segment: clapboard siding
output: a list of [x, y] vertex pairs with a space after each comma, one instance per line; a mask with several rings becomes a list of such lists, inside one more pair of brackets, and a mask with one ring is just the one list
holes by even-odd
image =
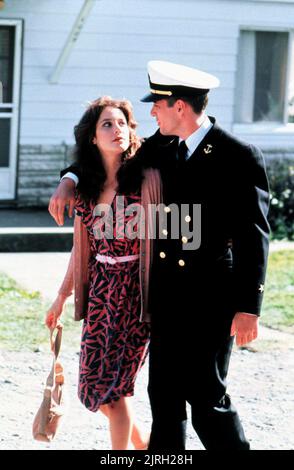
[[[102, 23], [99, 16], [95, 15], [91, 15], [87, 21], [87, 33], [109, 34], [113, 35], [120, 34], [135, 34], [139, 36], [151, 36], [156, 35], [160, 37], [173, 35], [174, 36], [190, 36], [196, 35], [200, 37], [219, 38], [219, 37], [228, 38], [235, 37], [237, 33], [234, 21], [228, 19], [225, 23], [225, 27], [220, 28], [219, 21], [208, 19], [204, 22], [196, 18], [189, 18], [182, 20], [160, 17], [152, 18], [124, 17], [112, 15], [108, 16], [104, 15]], [[56, 14], [50, 14], [43, 18], [36, 14], [28, 14], [26, 17], [26, 23], [29, 31], [43, 32], [44, 30], [50, 32], [63, 32], [71, 27], [75, 18], [75, 15], [65, 15], [59, 14], [56, 18]]]
[[[21, 206], [46, 206], [59, 177], [59, 170], [67, 164], [73, 140], [73, 129], [83, 113], [88, 102], [104, 94], [128, 98], [133, 102], [139, 135], [148, 136], [156, 130], [156, 123], [150, 115], [151, 104], [140, 103], [140, 99], [148, 89], [146, 65], [150, 59], [168, 60], [196, 67], [218, 76], [222, 85], [210, 94], [207, 113], [217, 117], [218, 123], [228, 130], [234, 130], [234, 107], [239, 30], [245, 28], [288, 30], [294, 27], [294, 3], [266, 2], [254, 0], [96, 0], [56, 84], [50, 83], [50, 78], [73, 25], [85, 0], [6, 0], [5, 7], [0, 13], [0, 18], [24, 19], [24, 33], [21, 96], [17, 204]], [[290, 149], [291, 134], [253, 134], [245, 129], [239, 133], [245, 139], [271, 150], [279, 146]]]
[[294, 3], [229, 0], [100, 0], [96, 2], [73, 48], [57, 84], [51, 85], [49, 80], [69, 32], [83, 4], [83, 0], [8, 0], [4, 9], [0, 13], [0, 17], [24, 18], [24, 43], [20, 143], [58, 144], [63, 141], [72, 144], [72, 129], [84, 110], [84, 104], [102, 94], [110, 94], [115, 97], [126, 97], [133, 101], [135, 113], [142, 133], [146, 136], [156, 128], [149, 113], [150, 106], [139, 103], [139, 99], [147, 90], [146, 63], [151, 59], [163, 59], [190, 65], [217, 75], [221, 81], [221, 88], [211, 93], [209, 111], [215, 114], [230, 131], [233, 124], [234, 96], [239, 31], [241, 27], [266, 27], [289, 28], [294, 26]]
[[[64, 70], [60, 79], [60, 84], [65, 85], [72, 85], [74, 86], [81, 83], [86, 86], [96, 86], [98, 82], [111, 85], [117, 85], [118, 81], [122, 84], [128, 84], [134, 82], [134, 73], [136, 76], [136, 81], [140, 84], [147, 83], [146, 67], [136, 68], [135, 66], [127, 69], [115, 67], [113, 65], [109, 67], [92, 67], [87, 69], [79, 67], [66, 67]], [[49, 76], [53, 69], [49, 67], [30, 66], [25, 68], [23, 76], [23, 84], [44, 84], [44, 79]], [[235, 85], [234, 75], [230, 72], [221, 71], [217, 73], [221, 83], [221, 89], [233, 89]]]
[[[67, 63], [68, 67], [92, 67], [94, 62], [97, 66], [100, 62], [102, 67], [106, 67], [108, 63], [115, 63], [117, 67], [127, 69], [135, 64], [146, 68], [146, 63], [153, 58], [164, 60], [168, 60], [179, 61], [184, 64], [188, 64], [210, 70], [211, 74], [214, 70], [220, 69], [234, 73], [236, 69], [236, 56], [224, 53], [216, 55], [213, 51], [208, 54], [203, 53], [197, 55], [192, 52], [181, 53], [175, 52], [165, 52], [159, 55], [156, 51], [143, 53], [139, 51], [133, 52], [115, 52], [111, 51], [107, 52], [100, 50], [95, 55], [85, 51], [73, 51]], [[59, 55], [59, 51], [47, 51], [27, 49], [24, 58], [24, 66], [52, 66], [52, 71]]]
[[[282, 133], [268, 132], [261, 133], [257, 132], [249, 132], [241, 131], [238, 135], [242, 140], [246, 141], [258, 146], [265, 152], [271, 151], [278, 154], [281, 153], [281, 149], [291, 154], [292, 160], [294, 157], [294, 146], [293, 131], [288, 133], [286, 132]], [[235, 135], [237, 132], [235, 130]]]
[[[117, 85], [101, 84], [98, 83], [97, 86], [79, 85], [59, 85], [57, 90], [55, 85], [51, 85], [51, 87], [47, 87], [44, 85], [33, 84], [23, 86], [23, 101], [29, 103], [37, 102], [38, 103], [48, 103], [48, 114], [51, 114], [54, 110], [53, 105], [59, 106], [60, 101], [71, 103], [79, 102], [82, 104], [87, 101], [80, 102], [80, 97], [87, 96], [92, 99], [97, 97], [97, 88], [101, 92], [111, 94], [118, 89]], [[233, 89], [230, 90], [216, 91], [211, 98], [215, 104], [220, 104], [224, 103], [233, 105], [234, 100], [233, 93]], [[124, 97], [140, 95], [142, 87], [136, 84], [129, 84], [121, 86]], [[55, 99], [57, 100], [55, 103], [51, 102]], [[25, 111], [30, 113], [30, 109]]]
[[73, 49], [59, 80], [58, 84], [52, 85], [49, 80], [61, 50], [83, 2], [78, 0], [61, 2], [44, 0], [37, 2], [23, 0], [17, 1], [11, 0], [3, 12], [7, 16], [12, 15], [24, 18], [25, 24], [20, 142], [26, 144], [33, 142], [47, 143], [72, 142], [72, 129], [84, 110], [84, 104], [102, 94], [110, 94], [116, 97], [127, 97], [133, 101], [136, 117], [144, 134], [148, 135], [155, 128], [149, 113], [150, 106], [137, 103], [147, 89], [146, 63], [154, 57], [179, 62], [197, 67], [219, 75], [222, 83], [222, 91], [215, 93], [212, 102], [212, 110], [225, 104], [225, 120], [229, 126], [232, 119], [234, 82], [236, 63], [238, 29], [236, 23], [228, 16], [222, 14], [223, 22], [221, 23], [214, 2], [203, 2], [202, 11], [189, 2], [190, 13], [183, 6], [184, 1], [172, 2], [160, 1], [155, 3], [150, 1], [106, 0], [96, 2]]
[[78, 0], [36, 0], [17, 0], [6, 0], [6, 4], [5, 9], [3, 12], [4, 13], [8, 10], [11, 12], [16, 12], [25, 15], [32, 12], [36, 12], [36, 2], [37, 4], [37, 12], [41, 14], [46, 14], [51, 13], [56, 15], [58, 13], [64, 14], [71, 13], [73, 14], [79, 10], [82, 1]]
[[[229, 38], [213, 38], [199, 38], [196, 34], [192, 35], [169, 36], [145, 35], [139, 35], [140, 40], [138, 43], [138, 36], [134, 34], [117, 34], [111, 35], [111, 42], [109, 39], [109, 33], [89, 33], [84, 32], [80, 36], [75, 46], [75, 51], [94, 52], [102, 50], [106, 52], [118, 53], [123, 52], [143, 52], [154, 53], [154, 47], [155, 43], [157, 53], [167, 52], [172, 54], [176, 49], [178, 53], [185, 53], [201, 54], [204, 49], [208, 51], [213, 51], [213, 54], [221, 54], [225, 52], [227, 55], [236, 54], [236, 43]], [[60, 51], [60, 44], [63, 44], [67, 35], [64, 33], [48, 32], [42, 35], [38, 32], [33, 31], [26, 35], [26, 39], [25, 46], [31, 50], [55, 50]]]

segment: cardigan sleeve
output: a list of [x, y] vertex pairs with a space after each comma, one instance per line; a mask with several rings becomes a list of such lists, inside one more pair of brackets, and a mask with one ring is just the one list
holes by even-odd
[[76, 291], [75, 267], [77, 259], [77, 257], [80, 261], [81, 255], [81, 231], [82, 227], [81, 222], [81, 218], [75, 215], [74, 224], [74, 241], [68, 266], [65, 276], [61, 285], [58, 292], [63, 295], [67, 297], [73, 294], [74, 286]]
[[75, 296], [75, 320], [80, 320], [85, 317], [87, 311], [89, 287], [89, 267], [88, 265], [90, 257], [90, 245], [87, 228], [84, 225], [80, 216], [76, 215], [74, 223], [74, 243], [73, 266], [73, 277]]
[[162, 201], [162, 185], [159, 171], [155, 169], [148, 169], [144, 171], [144, 177], [141, 194], [142, 198], [142, 205], [144, 209], [144, 216], [143, 220], [144, 226], [143, 235], [140, 239], [140, 275], [141, 297], [141, 313], [140, 320], [149, 322], [151, 318], [151, 313], [149, 309], [149, 279], [153, 256], [153, 242], [156, 226], [156, 222], [153, 217], [152, 211], [149, 211], [152, 205], [158, 206]]

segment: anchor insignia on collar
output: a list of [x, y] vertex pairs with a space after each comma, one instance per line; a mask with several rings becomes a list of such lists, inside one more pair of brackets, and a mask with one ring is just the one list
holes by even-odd
[[211, 153], [212, 152], [211, 148], [212, 150], [212, 145], [210, 144], [206, 144], [208, 145], [204, 148], [204, 152], [207, 154]]

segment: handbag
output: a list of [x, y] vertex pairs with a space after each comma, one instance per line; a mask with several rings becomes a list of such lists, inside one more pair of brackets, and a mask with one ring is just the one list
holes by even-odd
[[54, 329], [50, 330], [50, 338], [51, 350], [53, 354], [53, 361], [51, 370], [47, 378], [45, 388], [43, 394], [43, 399], [34, 419], [32, 428], [33, 438], [39, 441], [48, 442], [52, 441], [60, 425], [66, 410], [66, 402], [64, 390], [64, 378], [62, 365], [58, 359], [61, 345], [62, 335], [62, 325], [58, 324], [56, 328], [57, 332], [54, 340]]

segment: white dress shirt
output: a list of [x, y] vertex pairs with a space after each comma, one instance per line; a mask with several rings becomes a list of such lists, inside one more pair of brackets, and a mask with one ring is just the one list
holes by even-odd
[[[209, 120], [208, 116], [206, 116], [204, 121], [201, 126], [188, 137], [185, 141], [186, 144], [188, 148], [186, 159], [186, 160], [189, 159], [199, 145], [202, 141], [213, 125], [211, 121]], [[179, 144], [184, 140], [180, 138], [179, 140]]]

